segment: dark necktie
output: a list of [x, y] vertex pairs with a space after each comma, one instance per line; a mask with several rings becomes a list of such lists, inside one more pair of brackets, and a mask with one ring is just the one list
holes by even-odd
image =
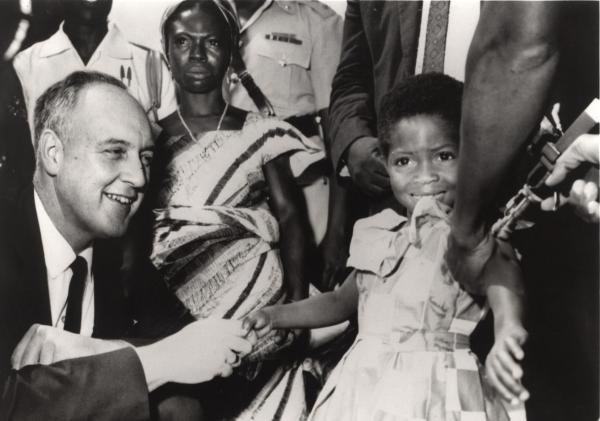
[[64, 325], [64, 330], [76, 333], [80, 333], [81, 323], [83, 294], [84, 292], [87, 275], [87, 261], [82, 257], [78, 255], [70, 266], [73, 273], [69, 286], [67, 301], [66, 315]]
[[450, 1], [431, 1], [428, 19], [424, 54], [423, 65], [423, 73], [434, 72], [444, 72], [444, 65], [446, 38], [448, 26], [448, 21]]

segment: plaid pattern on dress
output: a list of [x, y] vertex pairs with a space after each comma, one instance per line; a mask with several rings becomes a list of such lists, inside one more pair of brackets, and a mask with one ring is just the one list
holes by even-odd
[[443, 268], [443, 260], [449, 228], [446, 207], [426, 197], [417, 204], [410, 221], [389, 209], [355, 224], [348, 265], [356, 269], [356, 280], [359, 292], [359, 331], [357, 339], [330, 376], [309, 418], [313, 421], [505, 421], [525, 420], [522, 408], [508, 408], [482, 378], [482, 366], [469, 348], [469, 335], [487, 312], [487, 305], [476, 302]]

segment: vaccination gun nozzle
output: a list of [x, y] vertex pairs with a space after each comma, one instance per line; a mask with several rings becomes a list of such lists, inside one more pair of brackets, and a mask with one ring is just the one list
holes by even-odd
[[524, 185], [515, 196], [508, 201], [503, 215], [492, 227], [491, 231], [493, 236], [503, 239], [508, 239], [515, 228], [519, 220], [532, 203], [539, 203], [546, 197], [553, 193], [552, 189], [545, 185], [545, 180], [554, 168], [556, 161], [568, 146], [570, 146], [577, 137], [590, 131], [600, 120], [600, 101], [596, 97], [590, 104], [578, 117], [563, 134], [555, 125], [552, 131], [537, 135], [528, 147], [528, 152], [534, 156], [539, 157], [538, 162], [528, 175]]

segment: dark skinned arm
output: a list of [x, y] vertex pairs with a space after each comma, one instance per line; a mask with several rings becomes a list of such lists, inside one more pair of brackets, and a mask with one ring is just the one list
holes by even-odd
[[[334, 175], [330, 176], [329, 190], [328, 223], [325, 235], [322, 241], [319, 245], [323, 266], [320, 276], [320, 290], [331, 290], [334, 286], [342, 281], [347, 273], [345, 264], [348, 254], [349, 243], [352, 227], [352, 222], [350, 213], [347, 208], [350, 204], [348, 190], [343, 187], [338, 177]], [[329, 132], [328, 126], [329, 120], [329, 114], [327, 109], [322, 109], [318, 113], [321, 118], [321, 125], [323, 132], [323, 136], [328, 156], [331, 156]]]
[[317, 295], [297, 302], [281, 305], [268, 306], [251, 314], [244, 319], [243, 326], [247, 329], [255, 329], [260, 337], [272, 329], [309, 329], [334, 325], [349, 319], [357, 310], [358, 302], [358, 290], [355, 278], [356, 273], [354, 271], [337, 290]]
[[551, 84], [556, 71], [559, 56], [557, 43], [558, 21], [561, 2], [490, 2], [483, 5], [477, 29], [470, 47], [467, 62], [461, 128], [461, 142], [456, 199], [452, 219], [452, 229], [447, 257], [447, 264], [457, 280], [473, 291], [482, 288], [472, 285], [494, 248], [493, 243], [486, 235], [486, 221], [497, 190], [503, 181], [511, 164], [529, 135], [538, 124], [545, 108]]
[[[520, 380], [523, 374], [521, 361], [524, 356], [523, 345], [527, 338], [527, 333], [523, 327], [524, 297], [522, 282], [522, 273], [517, 258], [510, 244], [500, 241], [483, 272], [483, 276], [490, 278], [486, 293], [494, 318], [494, 344], [486, 359], [485, 366], [488, 380], [507, 401], [524, 400], [528, 399], [528, 393], [524, 388]], [[501, 278], [503, 282], [496, 282]]]
[[283, 267], [284, 281], [289, 293], [289, 297], [293, 302], [307, 297], [309, 281], [308, 268], [308, 258], [310, 254], [311, 246], [309, 233], [310, 227], [307, 216], [306, 207], [302, 192], [296, 183], [289, 164], [289, 153], [278, 157], [265, 164], [263, 169], [270, 193], [269, 203], [271, 210], [279, 222], [280, 232], [280, 254]]

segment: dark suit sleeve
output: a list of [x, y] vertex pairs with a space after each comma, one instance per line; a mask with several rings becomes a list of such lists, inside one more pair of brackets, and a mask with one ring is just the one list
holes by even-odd
[[157, 271], [147, 259], [142, 265], [142, 269], [139, 273], [145, 274], [136, 278], [134, 282], [134, 289], [131, 299], [131, 308], [133, 312], [133, 317], [137, 322], [127, 336], [139, 338], [149, 338], [156, 339], [171, 335], [195, 320], [188, 310], [169, 289]]
[[146, 420], [150, 418], [147, 386], [143, 369], [135, 351], [131, 349], [124, 349], [90, 357], [67, 360], [47, 366], [31, 365], [18, 371], [12, 370], [4, 383], [0, 403], [0, 421], [11, 420], [25, 421], [30, 420], [66, 421], [73, 420]]
[[341, 59], [333, 81], [330, 108], [331, 154], [334, 167], [337, 173], [341, 169], [340, 158], [349, 145], [359, 138], [367, 136], [376, 136], [375, 127], [376, 121], [373, 103], [373, 91], [374, 87], [372, 61], [360, 10], [360, 4], [358, 0], [352, 1], [348, 0], [344, 25]]

